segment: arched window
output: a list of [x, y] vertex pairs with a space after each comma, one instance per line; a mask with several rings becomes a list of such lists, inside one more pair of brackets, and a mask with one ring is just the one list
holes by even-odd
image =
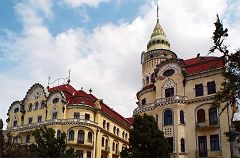
[[146, 80], [146, 84], [150, 83], [149, 82], [149, 77], [147, 75]]
[[205, 121], [205, 111], [203, 109], [199, 109], [197, 112], [197, 122], [200, 123], [204, 123]]
[[30, 102], [29, 107], [29, 111], [32, 111], [32, 104]]
[[104, 140], [105, 140], [103, 136], [102, 138], [102, 147], [104, 147]]
[[180, 124], [185, 124], [184, 115], [184, 113], [182, 109], [180, 112]]
[[113, 142], [112, 147], [112, 151], [115, 151], [115, 142]]
[[128, 138], [128, 134], [126, 132], [125, 137], [126, 141]]
[[74, 130], [70, 130], [69, 133], [69, 140], [72, 141], [74, 140]]
[[40, 108], [40, 109], [44, 108], [45, 105], [45, 101], [41, 101]]
[[61, 136], [61, 130], [57, 130], [57, 138], [60, 138]]
[[123, 130], [122, 135], [123, 140], [124, 139], [125, 133]]
[[105, 142], [105, 146], [108, 147], [108, 139], [106, 139]]
[[15, 108], [14, 110], [14, 114], [15, 113], [19, 112], [19, 108]]
[[92, 142], [92, 132], [88, 132], [88, 142]]
[[114, 126], [113, 131], [114, 135], [116, 132], [116, 127]]
[[117, 137], [119, 134], [119, 128], [117, 128]]
[[211, 107], [209, 110], [209, 125], [217, 125], [218, 123], [217, 108], [215, 107]]
[[84, 144], [84, 131], [83, 130], [79, 130], [78, 133], [78, 140], [77, 140], [79, 144]]
[[109, 130], [110, 124], [111, 123], [107, 122], [107, 130]]
[[105, 126], [106, 122], [107, 121], [103, 120], [103, 127], [105, 130]]
[[181, 152], [184, 153], [185, 153], [185, 141], [182, 137], [181, 142]]
[[35, 104], [35, 110], [38, 110], [38, 105], [39, 105], [37, 101]]
[[164, 113], [164, 123], [165, 127], [167, 125], [173, 125], [173, 115], [171, 110], [166, 110]]

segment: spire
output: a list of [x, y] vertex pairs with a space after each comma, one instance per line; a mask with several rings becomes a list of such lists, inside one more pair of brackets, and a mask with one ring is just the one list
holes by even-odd
[[159, 7], [157, 3], [157, 22], [155, 26], [152, 34], [147, 46], [147, 50], [149, 51], [157, 49], [167, 49], [169, 50], [170, 48], [170, 44], [167, 39], [165, 34], [160, 24], [159, 23]]

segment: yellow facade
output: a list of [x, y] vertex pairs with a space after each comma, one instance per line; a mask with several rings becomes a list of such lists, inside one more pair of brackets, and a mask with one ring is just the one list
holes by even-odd
[[[120, 153], [122, 149], [128, 147], [128, 145], [130, 122], [111, 109], [100, 100], [96, 98], [91, 94], [88, 94], [81, 90], [77, 91], [71, 85], [66, 84], [51, 88], [45, 89], [41, 84], [36, 84], [31, 87], [22, 101], [17, 101], [13, 102], [9, 109], [8, 113], [9, 117], [6, 132], [10, 132], [17, 141], [24, 144], [34, 143], [34, 139], [31, 133], [34, 129], [44, 125], [55, 130], [57, 135], [58, 131], [65, 132], [67, 135], [67, 147], [73, 147], [80, 157], [87, 158], [115, 158], [120, 157]], [[23, 108], [27, 112], [22, 112]]]
[[231, 157], [230, 144], [223, 132], [229, 131], [231, 118], [233, 113], [232, 109], [228, 108], [220, 115], [222, 108], [216, 108], [211, 105], [213, 98], [217, 91], [221, 89], [221, 84], [224, 80], [222, 73], [224, 65], [223, 59], [219, 57], [203, 57], [199, 55], [195, 58], [185, 60], [177, 58], [176, 54], [170, 50], [170, 45], [161, 26], [160, 25], [158, 20], [147, 46], [147, 52], [143, 52], [141, 56], [142, 70], [142, 89], [137, 93], [138, 103], [138, 107], [134, 110], [134, 114], [139, 114], [141, 115], [145, 113], [154, 116], [157, 121], [159, 129], [163, 131], [165, 136], [169, 141], [172, 146], [172, 157], [181, 158], [208, 157], [218, 157], [227, 158]]

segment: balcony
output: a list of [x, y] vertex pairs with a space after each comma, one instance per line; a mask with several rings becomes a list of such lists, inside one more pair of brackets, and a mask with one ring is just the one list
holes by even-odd
[[6, 129], [6, 131], [21, 130], [27, 129], [30, 128], [36, 128], [42, 125], [60, 124], [73, 123], [89, 123], [95, 125], [97, 125], [97, 123], [93, 121], [86, 119], [76, 119], [70, 118], [68, 119], [51, 119], [40, 122], [29, 124], [22, 125], [17, 127], [11, 127]]
[[108, 146], [103, 146], [105, 147], [101, 147], [101, 150], [104, 152], [109, 153], [110, 151], [110, 147]]
[[120, 151], [119, 150], [115, 150], [114, 152], [113, 150], [113, 155], [115, 155], [119, 156], [120, 155]]
[[167, 104], [180, 103], [184, 103], [189, 99], [185, 96], [181, 96], [175, 95], [175, 96], [163, 98], [158, 99], [152, 103], [143, 105], [138, 105], [140, 106], [136, 108], [133, 113], [136, 114], [147, 111], [152, 110], [159, 106], [162, 106]]
[[68, 145], [73, 146], [77, 146], [88, 147], [92, 148], [93, 146], [93, 142], [91, 142], [84, 140], [86, 141], [82, 140], [75, 140], [77, 139], [73, 140], [69, 140], [68, 138], [67, 143]]
[[218, 119], [217, 121], [206, 120], [205, 122], [201, 122], [201, 123], [196, 122], [196, 130], [208, 130], [213, 129], [220, 128], [220, 124]]
[[222, 155], [222, 151], [214, 151], [208, 150], [204, 152], [199, 153], [201, 152], [197, 151], [196, 152], [196, 158], [207, 158], [205, 157], [212, 158], [223, 158]]

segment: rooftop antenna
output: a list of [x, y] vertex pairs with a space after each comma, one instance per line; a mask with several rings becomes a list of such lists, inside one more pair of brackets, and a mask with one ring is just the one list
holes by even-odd
[[50, 75], [48, 78], [48, 87], [50, 85], [50, 81], [51, 77]]
[[69, 85], [70, 81], [71, 69], [69, 69], [68, 73], [69, 73], [67, 82], [68, 82]]

